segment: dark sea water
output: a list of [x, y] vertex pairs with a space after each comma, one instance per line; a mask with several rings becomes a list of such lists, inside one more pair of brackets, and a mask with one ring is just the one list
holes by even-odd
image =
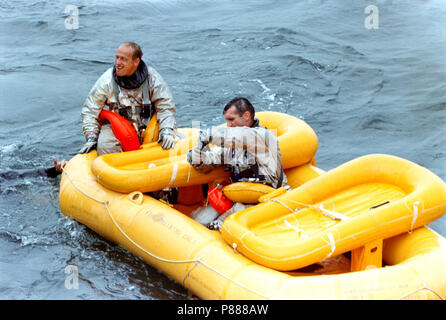
[[[159, 71], [172, 89], [177, 107], [177, 120], [180, 127], [190, 127], [193, 120], [200, 120], [208, 126], [223, 123], [222, 108], [234, 96], [247, 96], [258, 110], [272, 110], [289, 113], [305, 120], [319, 136], [319, 149], [315, 157], [319, 167], [328, 170], [354, 158], [371, 153], [385, 153], [399, 156], [420, 164], [446, 180], [446, 4], [443, 0], [409, 1], [317, 0], [179, 1], [106, 1], [82, 0], [64, 1], [0, 0], [0, 171], [25, 169], [52, 165], [51, 157], [70, 159], [84, 142], [81, 127], [80, 111], [86, 96], [97, 78], [112, 65], [117, 46], [123, 41], [137, 41], [144, 51], [144, 60]], [[0, 299], [188, 299], [188, 292], [182, 287], [139, 259], [62, 214], [58, 202], [59, 178], [29, 177], [0, 181]], [[79, 289], [67, 289], [65, 267], [75, 265], [79, 272]], [[446, 216], [430, 224], [433, 229], [446, 237]], [[78, 9], [78, 28], [73, 29], [73, 11], [65, 11], [71, 5]], [[376, 11], [364, 13], [370, 5], [379, 10], [379, 21], [368, 19]]]

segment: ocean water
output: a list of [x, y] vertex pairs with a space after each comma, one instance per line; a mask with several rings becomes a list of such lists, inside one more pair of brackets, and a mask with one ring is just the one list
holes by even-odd
[[[319, 146], [316, 158], [319, 167], [328, 170], [364, 154], [381, 153], [396, 155], [420, 164], [446, 181], [446, 3], [440, 0], [414, 1], [379, 0], [373, 1], [310, 0], [186, 1], [123, 1], [101, 0], [58, 1], [2, 0], [0, 6], [0, 171], [17, 171], [51, 165], [51, 157], [70, 159], [83, 144], [80, 113], [85, 98], [97, 78], [112, 65], [117, 47], [123, 41], [136, 41], [142, 46], [145, 61], [159, 71], [171, 87], [176, 103], [179, 127], [189, 127], [195, 119], [209, 126], [223, 123], [222, 108], [233, 96], [244, 96], [251, 100], [257, 111], [271, 110], [289, 113], [306, 121], [318, 134]], [[35, 177], [0, 179], [0, 299], [189, 299], [187, 290], [134, 256], [62, 214], [58, 202], [59, 178]], [[79, 273], [78, 288], [71, 288], [65, 283], [70, 273], [66, 266], [75, 266]], [[435, 231], [446, 237], [446, 217], [430, 224]]]

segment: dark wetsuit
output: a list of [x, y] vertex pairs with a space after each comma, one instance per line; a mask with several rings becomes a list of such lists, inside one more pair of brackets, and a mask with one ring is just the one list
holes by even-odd
[[16, 170], [0, 171], [0, 181], [5, 180], [11, 180], [29, 177], [34, 177], [45, 176], [53, 178], [58, 176], [58, 175], [62, 173], [57, 171], [55, 167], [51, 167], [47, 168], [38, 168], [28, 169]]

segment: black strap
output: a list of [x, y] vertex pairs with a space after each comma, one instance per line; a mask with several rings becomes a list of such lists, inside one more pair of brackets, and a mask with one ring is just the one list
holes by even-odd
[[[145, 118], [150, 119], [155, 112], [153, 104], [150, 101], [150, 95], [149, 88], [148, 84], [149, 78], [148, 76], [144, 82], [143, 81], [142, 88], [142, 112], [141, 116]], [[127, 108], [124, 108], [120, 105], [119, 98], [120, 87], [119, 86], [113, 77], [112, 78], [112, 83], [116, 104], [120, 111], [119, 111], [121, 116], [123, 116], [127, 119], [126, 115], [127, 113], [126, 111], [121, 114], [121, 110], [125, 110]], [[148, 92], [143, 92], [146, 91]]]
[[280, 188], [281, 187], [283, 182], [284, 172], [283, 168], [281, 165], [281, 170], [277, 186], [277, 188]]

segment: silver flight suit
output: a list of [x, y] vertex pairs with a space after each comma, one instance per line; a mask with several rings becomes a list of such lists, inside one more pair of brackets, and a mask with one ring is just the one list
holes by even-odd
[[[167, 84], [161, 76], [154, 68], [147, 66], [148, 72], [148, 93], [142, 91], [143, 85], [135, 89], [126, 89], [119, 86], [119, 104], [127, 113], [129, 122], [134, 126], [140, 138], [146, 125], [150, 119], [151, 114], [146, 118], [141, 116], [143, 101], [143, 96], [149, 95], [150, 101], [156, 112], [160, 133], [163, 129], [175, 131], [177, 127], [175, 117], [176, 110], [174, 100]], [[116, 101], [113, 82], [112, 68], [110, 68], [97, 80], [86, 99], [81, 113], [82, 119], [82, 129], [84, 134], [87, 139], [92, 134], [98, 136], [97, 151], [99, 155], [115, 152], [121, 152], [122, 148], [120, 143], [114, 135], [111, 129], [111, 125], [108, 122], [101, 127], [99, 123], [99, 113], [105, 105], [112, 111], [119, 113]]]
[[[235, 176], [235, 181], [248, 181], [265, 183], [271, 185], [274, 189], [285, 185], [287, 181], [283, 171], [278, 141], [271, 131], [260, 126], [254, 127], [248, 127], [213, 127], [210, 129], [201, 131], [198, 145], [190, 151], [187, 158], [188, 162], [194, 166], [197, 170], [204, 172], [220, 166], [226, 166], [232, 170], [231, 180]], [[253, 174], [251, 168], [256, 167], [257, 174]], [[214, 144], [214, 148], [209, 148], [208, 143]], [[240, 177], [236, 176], [238, 173]]]

